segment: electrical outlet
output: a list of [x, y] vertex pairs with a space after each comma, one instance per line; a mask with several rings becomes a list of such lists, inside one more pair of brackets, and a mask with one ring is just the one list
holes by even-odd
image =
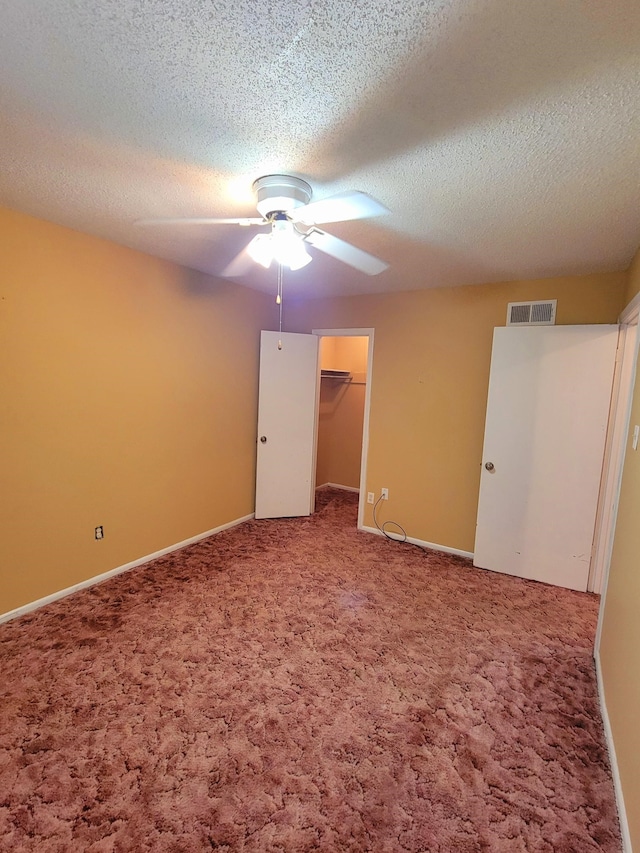
[[104, 533], [103, 526], [101, 525], [96, 527], [95, 528], [95, 538], [96, 540], [100, 540], [104, 538]]
[[389, 497], [389, 493], [388, 488], [383, 488], [381, 489], [382, 499], [387, 501]]
[[367, 499], [368, 504], [373, 504], [375, 500], [375, 496], [374, 492], [368, 492]]

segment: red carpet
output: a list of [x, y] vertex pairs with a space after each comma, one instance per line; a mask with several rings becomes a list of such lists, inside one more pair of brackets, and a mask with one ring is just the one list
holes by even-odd
[[592, 650], [597, 598], [474, 569], [466, 561], [356, 532], [354, 495], [328, 490], [320, 494], [317, 513], [309, 519], [249, 522], [0, 627], [0, 673], [3, 695], [0, 725], [0, 848], [4, 851], [146, 851], [179, 853], [195, 851], [340, 851], [481, 853], [621, 851], [613, 791], [597, 702]]

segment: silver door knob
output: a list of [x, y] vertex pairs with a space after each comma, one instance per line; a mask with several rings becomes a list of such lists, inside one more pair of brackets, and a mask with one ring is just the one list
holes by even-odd
[[263, 436], [260, 437], [261, 444], [262, 442], [263, 444], [267, 442], [267, 437], [263, 435]]
[[495, 467], [493, 463], [491, 462], [486, 462], [485, 465], [486, 470], [490, 471], [494, 471], [495, 469]]

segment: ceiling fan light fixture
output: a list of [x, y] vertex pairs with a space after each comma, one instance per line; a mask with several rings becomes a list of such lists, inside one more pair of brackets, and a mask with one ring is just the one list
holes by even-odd
[[274, 250], [272, 240], [270, 234], [259, 234], [250, 242], [246, 249], [247, 252], [254, 261], [268, 270], [274, 257]]
[[263, 217], [267, 218], [273, 213], [283, 211], [287, 212], [308, 204], [312, 194], [311, 187], [307, 182], [293, 176], [281, 175], [268, 175], [257, 179], [253, 184], [253, 188], [257, 201], [256, 207]]
[[258, 235], [236, 255], [220, 274], [224, 277], [243, 276], [251, 267], [251, 262], [255, 262], [268, 269], [275, 258], [281, 270], [284, 265], [295, 271], [305, 266], [313, 259], [307, 252], [308, 243], [319, 251], [368, 275], [376, 275], [389, 268], [387, 263], [349, 243], [317, 228], [319, 224], [352, 220], [378, 216], [389, 212], [385, 206], [364, 192], [353, 190], [342, 192], [312, 203], [312, 188], [307, 182], [295, 176], [275, 174], [259, 177], [252, 184], [260, 217], [221, 218], [217, 217], [203, 217], [138, 220], [139, 225], [167, 224], [265, 226], [271, 227], [270, 233]]
[[292, 223], [283, 215], [277, 215], [272, 224], [272, 232], [271, 237], [274, 257], [282, 266], [286, 266], [292, 270], [300, 269], [311, 261], [311, 257], [308, 253], [302, 241], [302, 235], [296, 232]]
[[293, 271], [300, 269], [310, 263], [312, 259], [301, 240], [298, 239], [297, 245], [294, 251], [289, 251], [287, 258], [286, 265]]

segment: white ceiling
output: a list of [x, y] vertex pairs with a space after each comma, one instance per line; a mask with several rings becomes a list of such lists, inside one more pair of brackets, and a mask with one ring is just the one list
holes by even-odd
[[[375, 292], [626, 269], [640, 240], [640, 1], [631, 0], [235, 0], [2, 0], [0, 7], [0, 203], [216, 275], [252, 236], [238, 225], [135, 227], [134, 220], [152, 216], [255, 216], [250, 184], [261, 175], [283, 171], [310, 181], [315, 200], [348, 189], [364, 190], [387, 205], [390, 216], [323, 227], [392, 264], [381, 276], [369, 277], [311, 249], [313, 264], [284, 278], [287, 291], [315, 295]], [[239, 282], [273, 292], [276, 271], [257, 268]]]

